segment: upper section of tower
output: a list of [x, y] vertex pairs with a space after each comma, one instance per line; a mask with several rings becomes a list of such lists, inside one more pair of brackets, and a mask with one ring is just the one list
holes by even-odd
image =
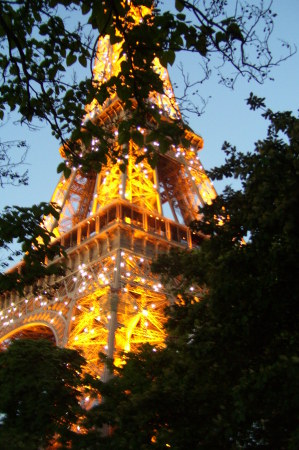
[[[112, 44], [108, 36], [99, 37], [93, 72], [93, 82], [97, 91], [105, 90], [104, 101], [100, 101], [98, 95], [86, 107], [85, 124], [92, 123], [93, 137], [89, 146], [82, 145], [82, 157], [85, 152], [92, 156], [108, 156], [99, 168], [88, 171], [81, 170], [79, 153], [79, 166], [73, 167], [69, 179], [62, 177], [51, 200], [61, 207], [62, 213], [58, 224], [47, 224], [48, 228], [54, 229], [57, 236], [69, 232], [83, 222], [100, 215], [115, 204], [122, 208], [129, 207], [128, 223], [132, 224], [134, 214], [140, 218], [135, 222], [141, 223], [140, 217], [149, 217], [162, 222], [166, 218], [175, 223], [185, 226], [198, 217], [198, 207], [211, 202], [215, 196], [215, 191], [201, 164], [197, 154], [204, 144], [202, 138], [189, 130], [183, 130], [181, 116], [169, 78], [167, 70], [158, 59], [159, 50], [153, 53], [135, 72], [134, 57], [125, 53], [125, 49], [130, 49], [116, 33]], [[146, 69], [153, 70], [160, 89], [149, 89], [147, 97], [142, 97], [146, 107], [138, 109], [138, 99], [130, 97], [128, 102], [120, 98], [116, 86], [126, 87], [126, 82], [134, 81], [138, 84], [138, 77], [147, 76]], [[153, 17], [149, 8], [129, 6], [122, 36], [137, 26], [145, 26], [144, 32], [149, 33]], [[184, 140], [175, 140], [168, 127], [177, 123], [183, 137], [190, 143], [189, 147], [184, 144]], [[167, 125], [165, 135], [155, 136], [157, 128], [163, 123]], [[127, 139], [121, 140], [119, 131], [125, 122]], [[100, 137], [101, 133], [106, 133], [105, 150]], [[163, 138], [167, 139], [167, 147], [162, 149]], [[155, 156], [155, 161], [150, 160], [149, 154]], [[143, 58], [139, 48], [138, 59]], [[134, 121], [129, 121], [134, 115]], [[126, 5], [131, 3], [127, 0]]]
[[[123, 50], [123, 40], [112, 44], [108, 35], [99, 38], [98, 42], [93, 71], [93, 82], [99, 86], [120, 74], [122, 67], [122, 63], [127, 61], [128, 55]], [[158, 107], [161, 113], [172, 119], [180, 119], [181, 115], [176, 101], [167, 70], [160, 62], [156, 56], [152, 62], [152, 68], [156, 74], [158, 74], [163, 84], [163, 94], [152, 91], [149, 95], [149, 102]], [[126, 18], [126, 28], [131, 29], [145, 20], [149, 23], [149, 18], [153, 16], [150, 8], [143, 6], [133, 6], [131, 5]], [[100, 112], [104, 110], [116, 97], [116, 92], [111, 88], [109, 94], [109, 99], [100, 106], [95, 98], [86, 108], [88, 115], [91, 119]]]

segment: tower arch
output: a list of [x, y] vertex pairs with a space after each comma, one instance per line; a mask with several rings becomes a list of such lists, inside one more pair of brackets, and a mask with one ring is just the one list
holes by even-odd
[[54, 327], [50, 324], [44, 321], [37, 321], [21, 325], [17, 328], [12, 329], [8, 333], [4, 334], [0, 337], [0, 351], [5, 349], [9, 345], [12, 340], [19, 339], [47, 339], [52, 342], [56, 345], [59, 345], [59, 342], [57, 332]]

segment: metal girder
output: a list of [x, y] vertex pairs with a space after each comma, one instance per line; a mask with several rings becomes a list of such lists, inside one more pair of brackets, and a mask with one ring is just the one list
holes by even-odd
[[[126, 169], [109, 160], [99, 173], [82, 174], [79, 169], [74, 169], [68, 179], [61, 178], [51, 200], [62, 208], [59, 222], [49, 218], [45, 226], [54, 233], [67, 251], [67, 271], [64, 277], [53, 276], [39, 281], [35, 287], [40, 292], [37, 296], [29, 286], [27, 296], [21, 297], [14, 293], [7, 293], [0, 300], [0, 342], [5, 342], [15, 335], [42, 333], [54, 336], [57, 344], [81, 350], [88, 361], [88, 370], [103, 376], [98, 354], [102, 352], [114, 359], [116, 363], [121, 363], [121, 352], [135, 349], [141, 343], [148, 342], [155, 346], [164, 346], [165, 333], [164, 326], [165, 319], [164, 308], [172, 301], [156, 276], [152, 274], [150, 264], [153, 258], [173, 247], [192, 248], [192, 236], [187, 224], [198, 216], [198, 206], [211, 202], [216, 194], [197, 156], [197, 151], [203, 147], [203, 140], [189, 130], [186, 134], [192, 145], [189, 149], [173, 146], [167, 153], [159, 156], [157, 167], [153, 169], [145, 158], [147, 149], [132, 142], [124, 149], [127, 156]], [[121, 43], [111, 45], [107, 37], [100, 36], [94, 70], [94, 82], [100, 84], [119, 72], [122, 59], [125, 55], [120, 56]], [[85, 119], [115, 132], [115, 123], [124, 113], [122, 102], [112, 92], [110, 98], [101, 106], [94, 100], [87, 106]], [[150, 93], [149, 100], [158, 107], [164, 120], [180, 119], [180, 113], [166, 69], [155, 58], [153, 67], [163, 81], [164, 93]], [[137, 21], [150, 10], [143, 7], [137, 9], [132, 7], [130, 13]], [[146, 138], [152, 124], [143, 124], [138, 129]], [[97, 142], [95, 138], [87, 151], [97, 151]], [[156, 148], [159, 154], [159, 142], [152, 142]], [[111, 145], [118, 145], [116, 139]]]

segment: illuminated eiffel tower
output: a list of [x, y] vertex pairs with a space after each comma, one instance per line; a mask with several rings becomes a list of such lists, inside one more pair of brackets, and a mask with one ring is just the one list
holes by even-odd
[[[188, 226], [190, 222], [198, 217], [198, 206], [210, 202], [216, 195], [213, 187], [201, 165], [197, 153], [203, 146], [202, 138], [188, 131], [186, 137], [191, 143], [191, 148], [173, 147], [165, 154], [160, 154], [157, 165], [154, 170], [145, 158], [141, 163], [135, 160], [148, 150], [144, 147], [140, 148], [132, 140], [127, 149], [127, 166], [124, 172], [120, 169], [120, 164], [111, 161], [98, 173], [92, 172], [85, 174], [74, 168], [69, 179], [61, 178], [51, 200], [59, 205], [62, 210], [59, 223], [48, 221], [47, 227], [52, 230], [66, 250], [68, 268], [64, 277], [52, 276], [38, 282], [41, 294], [36, 296], [32, 286], [27, 289], [26, 296], [21, 297], [11, 291], [1, 298], [0, 324], [0, 342], [6, 342], [14, 336], [46, 336], [55, 340], [56, 344], [81, 350], [87, 359], [90, 370], [99, 372], [98, 353], [103, 352], [117, 361], [119, 352], [133, 350], [140, 343], [148, 342], [155, 346], [162, 345], [165, 337], [164, 324], [164, 308], [170, 302], [158, 278], [152, 274], [150, 266], [152, 259], [174, 247], [190, 249], [193, 244], [192, 234]], [[99, 40], [94, 70], [94, 79], [101, 83], [120, 71], [120, 44], [111, 45], [107, 36]], [[148, 101], [159, 108], [160, 114], [170, 121], [179, 118], [180, 114], [166, 69], [155, 59], [155, 69], [163, 81], [165, 94], [152, 93]], [[100, 107], [95, 101], [87, 107], [87, 118], [94, 120], [101, 126], [114, 123], [125, 113], [122, 103], [114, 94]], [[93, 139], [90, 151], [97, 151], [97, 140]], [[140, 128], [141, 133], [147, 133], [146, 125]], [[159, 142], [154, 142], [155, 146], [159, 152]]]

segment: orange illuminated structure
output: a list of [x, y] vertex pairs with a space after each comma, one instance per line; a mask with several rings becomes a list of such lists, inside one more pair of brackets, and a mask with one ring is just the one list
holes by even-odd
[[[145, 159], [141, 162], [136, 161], [137, 157], [146, 153], [147, 149], [130, 142], [127, 148], [127, 167], [123, 173], [119, 163], [110, 162], [98, 173], [92, 172], [85, 174], [75, 168], [67, 180], [62, 176], [51, 199], [62, 208], [59, 223], [49, 221], [46, 226], [53, 231], [67, 251], [67, 271], [64, 277], [53, 276], [39, 281], [40, 294], [36, 296], [30, 286], [24, 299], [13, 292], [6, 293], [1, 300], [0, 323], [0, 341], [4, 342], [15, 335], [35, 335], [52, 336], [58, 345], [81, 349], [88, 361], [90, 370], [99, 372], [98, 353], [103, 352], [117, 360], [119, 352], [133, 350], [140, 343], [148, 342], [155, 346], [163, 345], [165, 334], [163, 327], [165, 306], [170, 302], [158, 278], [151, 273], [151, 262], [159, 253], [168, 251], [173, 247], [191, 249], [193, 244], [192, 235], [188, 226], [191, 221], [197, 218], [198, 206], [211, 202], [215, 195], [215, 191], [204, 170], [197, 155], [203, 144], [202, 138], [188, 131], [186, 136], [191, 142], [191, 148], [173, 147], [164, 155], [160, 154], [157, 165], [154, 170]], [[104, 37], [99, 40], [94, 76], [98, 82], [104, 81], [120, 70], [119, 44], [111, 45], [108, 38]], [[166, 69], [156, 59], [155, 68], [164, 82], [164, 95], [151, 93], [149, 101], [160, 108], [160, 114], [169, 120], [179, 117], [179, 112]], [[100, 107], [95, 101], [86, 107], [87, 119], [96, 119], [100, 127], [120, 120], [124, 111], [121, 101], [113, 94], [108, 102]], [[98, 142], [94, 138], [89, 151], [97, 151]], [[141, 124], [140, 133], [147, 133], [146, 124]], [[159, 142], [153, 142], [154, 146], [159, 150]]]

